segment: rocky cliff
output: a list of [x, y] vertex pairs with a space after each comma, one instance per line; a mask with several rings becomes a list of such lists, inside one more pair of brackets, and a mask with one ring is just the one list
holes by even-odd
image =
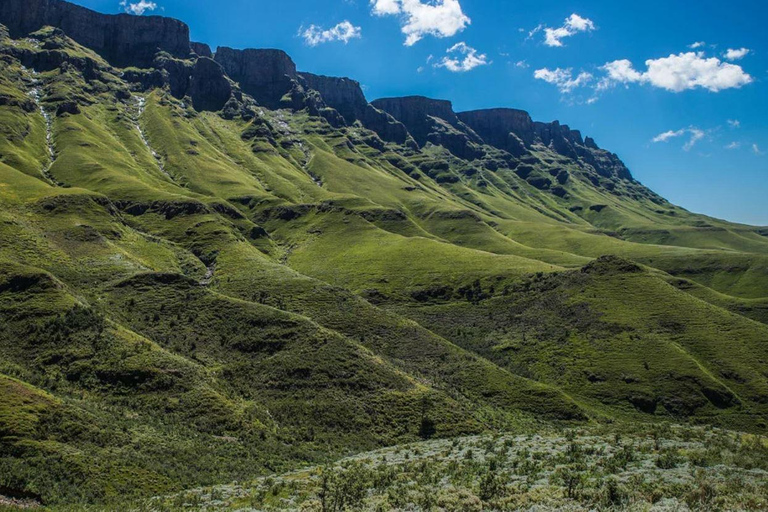
[[200, 57], [214, 58], [213, 52], [208, 44], [197, 42], [191, 42], [190, 45], [192, 52], [193, 52]]
[[175, 19], [156, 16], [106, 15], [60, 0], [1, 0], [0, 5], [0, 22], [8, 27], [11, 36], [15, 38], [22, 37], [47, 25], [60, 28], [75, 41], [97, 52], [113, 65], [120, 67], [134, 66], [139, 67], [151, 67], [157, 51], [164, 51], [176, 57], [185, 58], [190, 54], [189, 30], [187, 25]]
[[566, 125], [561, 125], [557, 120], [550, 123], [534, 122], [528, 113], [522, 110], [501, 108], [463, 112], [458, 114], [458, 118], [465, 124], [470, 127], [488, 144], [508, 152], [515, 156], [522, 156], [535, 145], [543, 145], [562, 155], [591, 165], [599, 175], [608, 178], [632, 180], [630, 172], [616, 155], [599, 148], [593, 139], [588, 137], [584, 139], [580, 131], [571, 129]]
[[215, 61], [221, 65], [229, 77], [239, 83], [242, 90], [253, 97], [260, 105], [273, 109], [285, 106], [282, 101], [284, 97], [292, 92], [296, 88], [298, 76], [294, 62], [284, 51], [271, 49], [252, 49], [238, 50], [226, 47], [218, 47], [215, 54]]
[[210, 58], [205, 57], [201, 57], [197, 60], [191, 75], [189, 86], [187, 93], [193, 101], [194, 107], [198, 110], [218, 111], [222, 109], [232, 96], [233, 90], [232, 85], [225, 75], [220, 65]]
[[443, 120], [449, 124], [454, 125], [458, 123], [458, 119], [453, 111], [451, 102], [443, 100], [437, 100], [419, 96], [410, 96], [397, 98], [386, 98], [373, 101], [372, 105], [388, 113], [404, 124], [419, 145], [425, 145], [434, 129], [434, 122], [435, 118]]
[[359, 83], [349, 78], [331, 77], [317, 75], [309, 73], [298, 73], [306, 86], [320, 93], [327, 105], [337, 110], [344, 118], [348, 124], [352, 124], [364, 115], [368, 103], [361, 88]]
[[306, 87], [319, 92], [325, 104], [339, 112], [347, 124], [351, 125], [358, 121], [367, 128], [375, 132], [385, 141], [403, 144], [409, 139], [409, 133], [405, 126], [390, 115], [376, 108], [369, 104], [358, 82], [348, 78], [342, 78], [322, 76], [309, 73], [299, 73]]
[[521, 156], [527, 148], [534, 144], [537, 136], [533, 121], [527, 112], [514, 109], [489, 109], [459, 113], [458, 116], [466, 125], [471, 127], [486, 143], [504, 150], [516, 156]]
[[481, 138], [470, 128], [463, 123], [454, 112], [450, 101], [432, 99], [420, 96], [381, 99], [371, 102], [373, 106], [386, 112], [405, 125], [417, 144], [422, 147], [429, 142], [435, 145], [441, 145], [460, 158], [471, 160], [481, 157], [483, 153], [479, 146], [482, 142]]

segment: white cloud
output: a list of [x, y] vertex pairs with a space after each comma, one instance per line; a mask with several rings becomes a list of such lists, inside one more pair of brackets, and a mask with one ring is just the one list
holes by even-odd
[[625, 84], [640, 82], [644, 81], [643, 74], [635, 70], [630, 60], [623, 59], [607, 63], [599, 69], [606, 71], [606, 75], [598, 84], [596, 89], [601, 90], [609, 88], [616, 84]]
[[741, 143], [736, 141], [734, 141], [725, 146], [726, 149], [731, 150], [739, 149], [741, 147]]
[[574, 89], [585, 85], [593, 80], [593, 75], [586, 72], [582, 72], [575, 77], [574, 76], [571, 68], [565, 69], [557, 68], [553, 70], [546, 68], [535, 70], [534, 75], [535, 78], [557, 86], [561, 93], [565, 94], [570, 92]]
[[691, 126], [692, 127], [682, 129], [675, 131], [671, 130], [658, 135], [651, 140], [655, 143], [666, 142], [672, 139], [688, 135], [690, 139], [684, 144], [683, 149], [686, 151], [690, 151], [696, 144], [698, 142], [705, 137], [706, 133], [701, 129]]
[[740, 128], [740, 120], [730, 119], [726, 121], [730, 127], [736, 129], [736, 128]]
[[607, 63], [601, 68], [607, 72], [606, 78], [601, 81], [599, 88], [606, 88], [617, 83], [645, 83], [674, 92], [678, 92], [698, 88], [703, 88], [713, 92], [717, 92], [732, 88], [739, 88], [752, 82], [753, 78], [737, 65], [720, 61], [716, 57], [706, 58], [702, 52], [688, 52], [657, 59], [646, 60], [647, 71], [643, 72], [636, 71], [629, 60], [619, 60]]
[[380, 15], [390, 15], [399, 14], [401, 11], [401, 0], [372, 0], [373, 10], [375, 14]]
[[698, 41], [688, 45], [688, 48], [693, 49], [697, 49], [706, 46], [706, 43], [703, 41]]
[[682, 130], [672, 131], [671, 130], [658, 135], [651, 140], [655, 143], [662, 142], [666, 142], [671, 139], [677, 137], [684, 135], [687, 130], [683, 129]]
[[[558, 28], [544, 28], [545, 34], [545, 45], [552, 47], [563, 47], [562, 38], [570, 37], [580, 32], [586, 32], [595, 30], [595, 25], [592, 20], [582, 17], [574, 13], [567, 18], [562, 26]], [[528, 35], [532, 35], [541, 30], [540, 26]]]
[[329, 29], [323, 29], [315, 25], [311, 25], [306, 29], [301, 28], [300, 34], [309, 46], [316, 46], [320, 44], [335, 41], [340, 41], [346, 44], [352, 39], [361, 37], [361, 28], [356, 26], [346, 20], [339, 23], [335, 26]]
[[530, 67], [526, 60], [520, 60], [515, 63], [515, 67], [519, 68], [526, 69]]
[[453, 36], [467, 27], [471, 22], [470, 18], [465, 15], [458, 0], [435, 0], [425, 3], [420, 0], [370, 0], [374, 14], [379, 16], [396, 15], [401, 18], [401, 30], [406, 37], [405, 45], [410, 47], [427, 35], [443, 38]]
[[732, 61], [739, 60], [743, 58], [751, 52], [751, 50], [747, 48], [743, 48], [736, 49], [728, 49], [724, 55], [725, 59]]
[[477, 67], [490, 64], [486, 54], [479, 54], [477, 50], [469, 46], [465, 42], [460, 42], [453, 46], [447, 50], [448, 55], [444, 57], [433, 66], [438, 67], [443, 67], [453, 72], [467, 72]]
[[646, 73], [648, 80], [652, 85], [676, 92], [699, 87], [715, 92], [731, 88], [738, 88], [752, 82], [752, 77], [739, 66], [733, 64], [725, 63], [714, 57], [706, 58], [700, 53], [689, 52], [658, 59], [645, 61], [649, 69]]
[[158, 5], [154, 2], [146, 0], [141, 0], [137, 2], [133, 2], [129, 3], [128, 0], [124, 0], [119, 3], [121, 5], [126, 13], [137, 15], [143, 15], [147, 11], [153, 11], [157, 9]]
[[764, 154], [760, 149], [758, 145], [756, 143], [752, 145], [752, 149], [755, 154], [760, 156]]
[[[544, 24], [539, 24], [538, 26], [528, 32], [528, 34], [526, 38], [526, 42], [527, 41], [531, 39], [539, 32], [545, 29], [546, 28]], [[519, 29], [524, 32], [525, 30], [523, 29]]]

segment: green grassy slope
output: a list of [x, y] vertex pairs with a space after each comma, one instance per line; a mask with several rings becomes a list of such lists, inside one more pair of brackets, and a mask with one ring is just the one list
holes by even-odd
[[734, 421], [743, 426], [754, 421], [764, 426], [766, 382], [764, 368], [768, 355], [768, 332], [764, 325], [704, 302], [672, 287], [661, 278], [627, 261], [616, 258], [602, 258], [578, 271], [531, 278], [508, 289], [505, 295], [474, 303], [431, 301], [418, 306], [399, 307], [395, 309], [460, 345], [478, 353], [515, 373], [565, 389], [576, 399], [604, 410], [605, 405], [621, 414], [639, 412], [658, 416], [693, 416], [709, 422]]

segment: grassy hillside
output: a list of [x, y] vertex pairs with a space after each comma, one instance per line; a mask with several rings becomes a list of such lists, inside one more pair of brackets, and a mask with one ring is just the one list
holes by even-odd
[[[334, 126], [310, 108], [267, 110], [244, 99], [240, 114], [197, 111], [192, 101], [148, 80], [157, 70], [117, 69], [54, 29], [44, 29], [21, 41], [0, 37], [0, 291], [0, 495], [48, 504], [107, 503], [262, 476], [400, 443], [518, 429], [534, 430], [578, 423], [680, 421], [760, 432], [768, 420], [768, 241], [764, 230], [694, 215], [668, 203], [632, 179], [600, 177], [588, 166], [540, 144], [519, 160], [487, 145], [481, 158], [462, 160], [440, 145], [389, 144], [359, 124]], [[157, 65], [189, 65], [162, 55]]]

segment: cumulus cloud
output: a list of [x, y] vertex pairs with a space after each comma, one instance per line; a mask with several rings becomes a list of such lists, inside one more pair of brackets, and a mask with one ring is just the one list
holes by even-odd
[[402, 33], [406, 36], [405, 45], [412, 46], [427, 35], [443, 38], [451, 37], [465, 29], [471, 22], [470, 18], [465, 15], [458, 0], [436, 0], [425, 3], [420, 0], [370, 0], [374, 14], [380, 16], [394, 15], [400, 17]]
[[475, 49], [469, 46], [465, 42], [460, 42], [453, 46], [447, 50], [448, 55], [444, 57], [433, 66], [438, 67], [443, 67], [453, 72], [466, 72], [481, 66], [490, 64], [486, 54], [481, 54]]
[[541, 69], [535, 70], [534, 75], [535, 78], [557, 86], [561, 93], [566, 94], [571, 92], [576, 88], [586, 85], [593, 80], [593, 75], [584, 71], [574, 77], [573, 72], [571, 68], [565, 69], [557, 68], [553, 70], [546, 68]]
[[758, 145], [756, 143], [752, 145], [752, 149], [755, 154], [760, 156], [764, 154], [760, 149]]
[[696, 144], [698, 142], [706, 136], [706, 132], [696, 127], [693, 126], [675, 131], [672, 130], [662, 133], [653, 138], [652, 142], [657, 143], [670, 141], [672, 139], [685, 136], [688, 137], [688, 141], [684, 144], [683, 149], [686, 151], [690, 151]]
[[378, 15], [390, 15], [399, 14], [401, 11], [401, 0], [372, 0], [372, 4], [374, 13]]
[[309, 46], [315, 46], [325, 43], [335, 41], [340, 41], [346, 44], [352, 39], [361, 38], [361, 28], [353, 25], [351, 22], [345, 20], [341, 22], [329, 29], [323, 29], [315, 25], [310, 25], [308, 28], [300, 30], [300, 34]]
[[735, 150], [740, 148], [741, 147], [741, 143], [736, 141], [734, 141], [725, 146], [726, 149], [731, 150]]
[[726, 121], [730, 127], [736, 129], [736, 128], [740, 128], [740, 120], [730, 119]]
[[[595, 25], [592, 20], [582, 17], [574, 13], [567, 18], [562, 26], [557, 28], [544, 28], [545, 36], [545, 45], [552, 47], [563, 47], [562, 39], [573, 36], [581, 32], [587, 32], [595, 30]], [[541, 30], [542, 25], [530, 33], [532, 35]]]
[[645, 62], [647, 70], [643, 72], [637, 71], [629, 60], [619, 60], [607, 63], [602, 68], [607, 74], [599, 87], [606, 88], [616, 84], [643, 83], [674, 92], [680, 92], [692, 89], [703, 88], [713, 92], [717, 92], [732, 88], [739, 88], [752, 82], [753, 78], [737, 65], [720, 61], [717, 57], [706, 58], [702, 52], [687, 52], [662, 58], [649, 60]]
[[129, 2], [126, 0], [120, 1], [120, 5], [126, 13], [137, 15], [142, 15], [148, 11], [153, 11], [157, 9], [158, 5], [154, 2], [146, 0], [141, 0], [138, 2]]
[[640, 82], [644, 82], [643, 74], [635, 70], [631, 61], [624, 59], [607, 63], [600, 68], [606, 75], [597, 85], [598, 90], [606, 89], [611, 87], [616, 84], [627, 84]]
[[693, 49], [697, 49], [706, 46], [706, 43], [703, 41], [698, 41], [688, 45], [688, 48]]
[[729, 49], [725, 52], [724, 56], [726, 60], [734, 61], [735, 60], [739, 60], [743, 58], [751, 52], [751, 50], [747, 48], [743, 48], [736, 49]]

